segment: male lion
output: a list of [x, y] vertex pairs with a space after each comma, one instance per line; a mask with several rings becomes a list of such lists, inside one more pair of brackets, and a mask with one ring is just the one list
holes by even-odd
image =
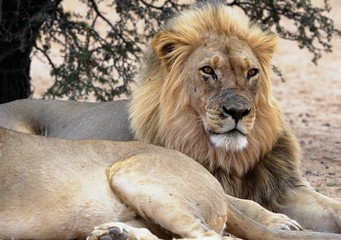
[[[191, 157], [207, 168], [220, 182], [227, 194], [240, 198], [253, 200], [271, 211], [282, 213], [297, 221], [305, 228], [317, 231], [341, 233], [341, 203], [314, 191], [302, 177], [299, 169], [300, 157], [297, 141], [284, 121], [281, 110], [271, 94], [269, 72], [271, 58], [276, 48], [277, 35], [262, 31], [256, 24], [250, 24], [244, 16], [223, 4], [203, 4], [171, 19], [165, 29], [159, 32], [152, 41], [152, 47], [146, 55], [141, 70], [139, 85], [135, 91], [131, 101], [130, 114], [132, 127], [138, 140], [177, 150]], [[266, 224], [267, 219], [256, 216], [239, 206], [239, 210], [258, 221]]]
[[[225, 194], [219, 182], [203, 167], [195, 161], [176, 151], [139, 142], [120, 142], [92, 140], [65, 140], [15, 132], [0, 128], [0, 239], [80, 239], [90, 234], [87, 240], [107, 239], [124, 240], [128, 239], [143, 240], [169, 239], [175, 237], [203, 240], [215, 240], [222, 239], [220, 233], [224, 230], [226, 222], [232, 226], [231, 232], [246, 239], [313, 239], [318, 240], [322, 239], [335, 240], [338, 235], [323, 233], [278, 231], [266, 228], [245, 217], [232, 206], [228, 207], [227, 203], [233, 198]], [[250, 212], [263, 214], [260, 208], [249, 208]], [[103, 224], [97, 227], [90, 235], [91, 229], [98, 224]]]

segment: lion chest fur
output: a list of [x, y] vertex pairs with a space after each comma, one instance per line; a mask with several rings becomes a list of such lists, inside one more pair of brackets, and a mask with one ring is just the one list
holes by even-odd
[[[281, 111], [271, 94], [269, 71], [271, 58], [276, 48], [277, 36], [263, 31], [257, 26], [249, 23], [248, 19], [226, 6], [221, 5], [207, 4], [181, 14], [170, 21], [166, 28], [158, 33], [153, 40], [151, 48], [145, 56], [138, 86], [133, 95], [129, 110], [132, 128], [137, 138], [143, 141], [178, 150], [198, 161], [215, 175], [228, 193], [239, 197], [252, 199], [274, 210], [281, 199], [282, 192], [299, 181], [298, 167], [299, 157], [299, 150], [295, 139], [284, 122]], [[277, 177], [284, 176], [284, 181]]]

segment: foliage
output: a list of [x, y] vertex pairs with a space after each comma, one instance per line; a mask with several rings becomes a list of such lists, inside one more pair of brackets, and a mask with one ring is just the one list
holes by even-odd
[[297, 0], [251, 0], [247, 1], [243, 0], [235, 0], [228, 5], [240, 7], [250, 18], [268, 29], [273, 29], [284, 39], [295, 41], [297, 41], [300, 48], [307, 48], [313, 55], [312, 61], [316, 64], [318, 59], [322, 57], [322, 52], [331, 52], [332, 48], [330, 41], [334, 35], [341, 36], [341, 31], [335, 28], [333, 20], [325, 15], [326, 13], [330, 12], [331, 8], [328, 0], [324, 0], [324, 7], [314, 7], [310, 0], [305, 1]]
[[[130, 91], [129, 87], [136, 71], [136, 65], [146, 44], [164, 21], [173, 13], [183, 10], [188, 5], [172, 0], [157, 1], [153, 0], [96, 0], [81, 0], [87, 7], [87, 12], [85, 16], [64, 11], [60, 4], [47, 17], [41, 29], [39, 40], [34, 48], [45, 55], [53, 69], [51, 73], [55, 79], [55, 83], [44, 96], [49, 98], [62, 97], [67, 97], [71, 99], [82, 100], [92, 96], [101, 101], [109, 101], [120, 95], [129, 95]], [[298, 42], [299, 48], [307, 48], [313, 55], [312, 60], [315, 64], [323, 52], [329, 52], [333, 49], [330, 43], [333, 36], [341, 36], [340, 30], [336, 29], [332, 20], [325, 15], [331, 10], [329, 3], [325, 0], [323, 7], [314, 7], [310, 0], [303, 1], [297, 0], [236, 0], [226, 1], [228, 5], [241, 8], [252, 20], [260, 24], [266, 29], [270, 29], [277, 32], [282, 38]], [[51, 47], [56, 43], [62, 47], [60, 53], [63, 59], [61, 64], [55, 63], [51, 56]], [[105, 25], [107, 32], [103, 33], [98, 30], [98, 24]], [[114, 14], [103, 14], [109, 10], [115, 12], [116, 17], [108, 18]]]
[[[169, 0], [165, 1], [160, 5], [156, 5], [154, 0], [149, 3], [142, 0], [112, 1], [108, 7], [108, 1], [82, 0], [82, 3], [86, 4], [88, 10], [85, 17], [78, 14], [69, 13], [64, 11], [60, 4], [56, 10], [46, 21], [42, 28], [42, 33], [40, 39], [42, 47], [37, 44], [36, 49], [46, 56], [52, 68], [51, 74], [55, 77], [55, 84], [46, 92], [46, 97], [62, 97], [66, 96], [71, 99], [82, 100], [92, 96], [101, 101], [109, 101], [120, 95], [130, 93], [129, 85], [133, 80], [134, 75], [139, 58], [146, 43], [156, 31], [160, 23], [167, 19], [171, 12], [180, 10], [185, 6]], [[56, 65], [50, 56], [51, 42], [58, 43], [62, 48], [60, 52], [63, 59], [62, 64]], [[110, 20], [99, 7], [104, 9], [114, 11], [117, 15], [114, 20]], [[101, 32], [95, 27], [100, 24], [105, 25], [106, 33]]]

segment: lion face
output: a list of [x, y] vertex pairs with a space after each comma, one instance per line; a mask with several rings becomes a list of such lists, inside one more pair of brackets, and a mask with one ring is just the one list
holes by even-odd
[[247, 43], [235, 37], [217, 36], [208, 36], [198, 48], [190, 55], [185, 63], [184, 72], [188, 72], [189, 79], [187, 87], [188, 93], [191, 97], [190, 105], [196, 111], [210, 140], [216, 147], [223, 148], [230, 151], [237, 151], [246, 147], [248, 142], [247, 137], [253, 127], [256, 116], [256, 101], [259, 85], [260, 65]]
[[249, 22], [246, 17], [233, 9], [221, 4], [206, 4], [188, 11], [170, 20], [166, 28], [157, 33], [153, 39], [150, 50], [146, 52], [139, 78], [139, 85], [134, 92], [130, 107], [130, 115], [131, 125], [137, 139], [177, 150], [195, 159], [212, 170], [218, 166], [223, 169], [227, 169], [240, 177], [257, 163], [263, 154], [269, 151], [278, 139], [279, 134], [283, 131], [281, 111], [271, 94], [270, 75], [271, 58], [276, 49], [278, 38], [275, 34], [264, 31], [256, 25]]

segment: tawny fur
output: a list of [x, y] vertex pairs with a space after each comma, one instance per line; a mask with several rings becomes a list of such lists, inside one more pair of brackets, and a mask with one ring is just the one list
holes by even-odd
[[0, 105], [0, 126], [9, 129], [31, 134], [66, 139], [95, 139], [121, 141], [126, 141], [133, 140], [133, 136], [129, 130], [129, 126], [127, 122], [127, 101], [123, 100], [108, 102], [82, 102], [54, 100], [22, 99]]

